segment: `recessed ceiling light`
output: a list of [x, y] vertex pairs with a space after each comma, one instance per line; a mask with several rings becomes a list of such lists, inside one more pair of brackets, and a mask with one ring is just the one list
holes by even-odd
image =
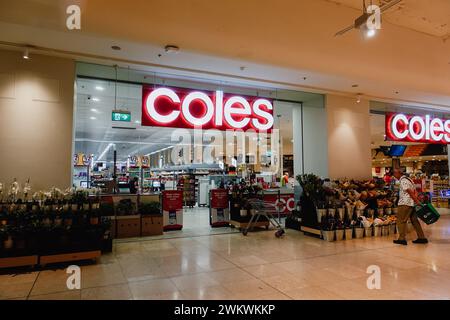
[[96, 117], [91, 116], [90, 119], [92, 120], [96, 120]]
[[99, 91], [103, 91], [105, 89], [101, 86], [96, 86], [95, 89]]
[[99, 111], [97, 109], [93, 108], [89, 109], [93, 112], [97, 113]]
[[165, 52], [168, 53], [178, 53], [180, 49], [179, 48], [178, 46], [174, 45], [166, 45], [165, 48]]
[[95, 102], [99, 102], [101, 100], [99, 98], [95, 97], [91, 99]]
[[121, 47], [116, 45], [112, 45], [114, 46], [111, 46], [111, 49], [119, 51], [120, 49], [121, 51]]

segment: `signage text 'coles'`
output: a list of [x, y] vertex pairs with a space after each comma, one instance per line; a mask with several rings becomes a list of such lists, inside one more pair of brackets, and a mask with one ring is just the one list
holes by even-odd
[[414, 115], [410, 115], [391, 113], [386, 114], [386, 139], [394, 141], [422, 142], [426, 143], [443, 144], [450, 144], [450, 119], [445, 119], [435, 118], [429, 115], [422, 116]]
[[267, 99], [256, 97], [246, 97], [227, 94], [221, 91], [209, 92], [192, 90], [181, 88], [166, 87], [156, 88], [144, 86], [143, 91], [142, 125], [147, 126], [160, 126], [179, 128], [192, 128], [201, 127], [202, 129], [235, 130], [240, 129], [245, 131], [251, 129], [258, 131], [271, 131], [274, 123], [272, 101]]

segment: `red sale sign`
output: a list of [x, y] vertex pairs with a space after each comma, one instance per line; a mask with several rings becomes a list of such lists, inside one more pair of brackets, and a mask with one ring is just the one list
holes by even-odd
[[174, 211], [183, 209], [183, 191], [177, 190], [164, 190], [162, 194], [163, 210], [166, 211]]
[[224, 209], [229, 207], [228, 191], [224, 189], [215, 189], [211, 190], [211, 208], [218, 209]]
[[145, 126], [183, 128], [191, 129], [195, 128], [225, 130], [241, 130], [245, 131], [253, 129], [258, 132], [262, 131], [271, 132], [274, 122], [272, 101], [267, 99], [258, 97], [240, 96], [225, 93], [222, 91], [199, 91], [185, 88], [165, 87], [155, 88], [151, 86], [143, 86], [142, 119], [141, 124]]

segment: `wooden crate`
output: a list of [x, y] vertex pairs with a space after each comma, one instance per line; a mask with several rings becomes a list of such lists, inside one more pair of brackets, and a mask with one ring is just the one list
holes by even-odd
[[116, 219], [116, 225], [117, 229], [116, 238], [123, 238], [140, 237], [141, 233], [141, 219], [140, 215], [134, 215], [132, 216], [117, 216]]
[[36, 255], [32, 255], [30, 256], [9, 257], [4, 258], [0, 258], [0, 268], [9, 268], [25, 266], [33, 266], [38, 264], [38, 256]]
[[163, 217], [161, 216], [142, 216], [141, 223], [141, 235], [144, 236], [151, 236], [162, 235], [163, 233]]
[[321, 230], [316, 228], [309, 227], [303, 226], [301, 226], [300, 230], [304, 232], [305, 234], [309, 234], [319, 236], [321, 236]]
[[44, 265], [54, 263], [67, 262], [74, 261], [89, 260], [93, 260], [101, 256], [101, 251], [99, 250], [97, 251], [91, 251], [79, 252], [59, 254], [52, 255], [40, 256], [39, 263], [40, 265]]

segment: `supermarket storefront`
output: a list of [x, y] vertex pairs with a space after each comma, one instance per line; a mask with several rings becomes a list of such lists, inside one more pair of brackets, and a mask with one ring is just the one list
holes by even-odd
[[[316, 136], [314, 143], [304, 140], [304, 136], [314, 136], [319, 129], [315, 124], [326, 123], [326, 115], [322, 95], [236, 84], [152, 74], [137, 70], [114, 69], [110, 67], [86, 64], [77, 64], [74, 153], [72, 183], [74, 187], [97, 187], [102, 194], [129, 195], [154, 195], [166, 191], [182, 191], [182, 210], [193, 215], [210, 205], [209, 191], [239, 183], [255, 184], [265, 191], [269, 200], [281, 203], [281, 213], [286, 214], [295, 208], [294, 194], [295, 176], [313, 170], [327, 177], [327, 136], [322, 133]], [[313, 162], [316, 168], [309, 168], [305, 155], [324, 154]], [[200, 224], [204, 227], [210, 226], [211, 222], [204, 219]], [[189, 219], [184, 219], [184, 227], [193, 227], [189, 225]], [[174, 225], [183, 225], [178, 221]]]

